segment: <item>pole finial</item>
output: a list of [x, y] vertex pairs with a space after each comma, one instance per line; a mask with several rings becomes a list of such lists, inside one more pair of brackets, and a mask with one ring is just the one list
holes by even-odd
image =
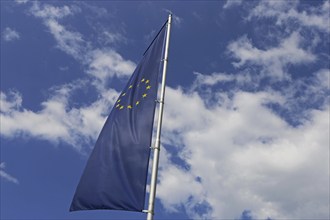
[[170, 12], [168, 18], [168, 23], [171, 24], [172, 16], [172, 12]]

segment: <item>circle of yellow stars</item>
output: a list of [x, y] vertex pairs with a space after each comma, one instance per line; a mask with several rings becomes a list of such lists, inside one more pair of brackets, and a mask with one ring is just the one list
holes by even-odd
[[[143, 77], [137, 85], [138, 88], [140, 85], [140, 84], [144, 85], [142, 84], [146, 85], [146, 90], [142, 95], [134, 104], [132, 103], [126, 106], [121, 104], [122, 98], [124, 98], [126, 96], [126, 92], [122, 93], [120, 97], [119, 98], [116, 103], [115, 108], [121, 110], [126, 108], [127, 109], [131, 109], [135, 106], [136, 107], [140, 104], [140, 100], [142, 100], [147, 97], [147, 90], [150, 90], [151, 88], [150, 84], [150, 80], [144, 78]], [[127, 88], [130, 89], [134, 88], [133, 87], [133, 85], [131, 85]]]

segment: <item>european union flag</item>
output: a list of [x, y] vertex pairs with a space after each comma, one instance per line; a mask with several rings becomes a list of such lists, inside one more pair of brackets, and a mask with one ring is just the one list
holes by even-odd
[[69, 211], [83, 210], [106, 209], [137, 211], [142, 211], [144, 208], [147, 176], [152, 134], [155, 108], [156, 104], [159, 73], [161, 71], [166, 28], [165, 24], [145, 53], [130, 79], [124, 90], [120, 95], [107, 119], [89, 159], [77, 188]]

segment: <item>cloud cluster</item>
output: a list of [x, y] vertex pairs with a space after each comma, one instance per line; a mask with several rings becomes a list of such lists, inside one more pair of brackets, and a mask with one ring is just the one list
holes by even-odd
[[249, 20], [255, 17], [260, 19], [265, 18], [272, 18], [276, 19], [276, 25], [287, 25], [287, 23], [297, 23], [303, 26], [311, 28], [315, 28], [321, 31], [330, 33], [330, 25], [329, 27], [330, 19], [330, 5], [329, 1], [324, 1], [323, 4], [318, 7], [310, 7], [306, 10], [298, 10], [299, 1], [269, 1], [265, 0], [260, 2], [249, 14]]
[[[165, 145], [174, 146], [179, 152], [179, 158], [187, 164], [184, 168], [170, 160], [175, 154], [168, 151], [164, 156], [169, 159], [162, 161], [162, 168], [160, 172], [159, 197], [168, 210], [172, 210], [182, 205], [190, 212], [194, 212], [200, 218], [232, 218], [238, 215], [237, 210], [251, 209], [256, 218], [261, 219], [269, 217], [274, 218], [324, 218], [328, 217], [329, 172], [328, 137], [329, 125], [327, 120], [329, 112], [328, 108], [321, 110], [312, 110], [310, 119], [298, 128], [293, 127], [267, 107], [266, 103], [277, 102], [286, 98], [274, 92], [237, 92], [234, 97], [228, 98], [226, 103], [219, 103], [211, 109], [207, 108], [201, 97], [195, 93], [185, 93], [181, 90], [168, 88], [167, 93], [167, 103], [164, 120]], [[195, 209], [202, 204], [208, 204], [208, 212], [199, 212]], [[189, 181], [191, 188], [184, 184]]]

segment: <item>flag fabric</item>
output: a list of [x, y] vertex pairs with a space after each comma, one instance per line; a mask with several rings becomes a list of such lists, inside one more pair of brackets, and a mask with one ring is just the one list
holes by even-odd
[[144, 209], [146, 186], [151, 143], [159, 75], [162, 69], [162, 63], [166, 29], [165, 24], [145, 53], [126, 86], [120, 95], [106, 121], [88, 161], [76, 190], [70, 209], [70, 211], [84, 210], [105, 209], [137, 211], [141, 211]]

